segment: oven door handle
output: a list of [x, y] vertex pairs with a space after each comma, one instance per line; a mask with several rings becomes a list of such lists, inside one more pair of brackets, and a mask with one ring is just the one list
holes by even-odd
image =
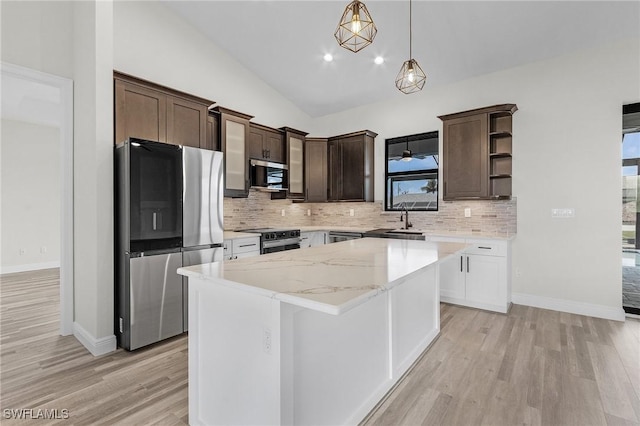
[[294, 237], [296, 238], [291, 238], [275, 240], [267, 241], [263, 241], [262, 246], [264, 248], [269, 248], [282, 246], [286, 245], [299, 244], [301, 240], [299, 237]]

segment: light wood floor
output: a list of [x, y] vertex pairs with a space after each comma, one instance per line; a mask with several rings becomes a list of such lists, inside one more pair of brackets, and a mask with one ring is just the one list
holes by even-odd
[[[498, 425], [640, 425], [640, 322], [632, 320], [621, 323], [515, 305], [507, 316], [442, 304], [442, 334], [406, 378], [367, 421], [365, 425], [471, 425], [475, 424]], [[187, 381], [187, 340], [184, 336], [132, 353], [122, 351], [96, 358], [89, 354], [72, 336], [58, 336], [58, 280], [57, 269], [38, 272], [4, 275], [0, 287], [0, 416], [3, 409], [68, 409], [70, 420], [58, 420], [56, 424], [141, 424], [182, 425], [188, 422]], [[25, 423], [43, 425], [56, 422], [34, 420]], [[21, 423], [0, 418], [3, 425]]]

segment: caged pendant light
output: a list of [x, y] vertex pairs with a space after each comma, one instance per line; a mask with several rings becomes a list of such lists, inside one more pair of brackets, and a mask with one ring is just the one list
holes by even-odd
[[409, 94], [422, 90], [426, 81], [426, 75], [415, 59], [412, 58], [412, 24], [411, 20], [412, 10], [412, 1], [410, 0], [409, 26], [410, 42], [410, 49], [409, 60], [404, 62], [401, 69], [396, 78], [396, 86], [402, 93]]
[[342, 16], [334, 35], [340, 46], [353, 52], [357, 52], [372, 43], [377, 33], [377, 29], [366, 6], [361, 1], [355, 0], [348, 4]]

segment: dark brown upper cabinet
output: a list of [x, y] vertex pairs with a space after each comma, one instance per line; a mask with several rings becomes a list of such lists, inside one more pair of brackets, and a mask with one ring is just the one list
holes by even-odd
[[511, 131], [512, 115], [517, 109], [516, 104], [501, 104], [438, 117], [443, 121], [443, 150], [442, 154], [443, 200], [482, 199], [498, 199], [511, 197], [511, 179], [512, 135]]
[[210, 111], [207, 118], [206, 131], [206, 142], [205, 146], [200, 147], [202, 148], [212, 150], [221, 150], [220, 145], [219, 139], [220, 135], [219, 125], [220, 119], [220, 114], [214, 111]]
[[225, 183], [224, 196], [240, 198], [248, 196], [250, 186], [248, 165], [249, 161], [248, 148], [248, 143], [250, 135], [250, 120], [252, 116], [217, 106], [214, 110], [220, 114], [220, 133], [219, 137], [221, 149], [224, 154], [224, 169]]
[[285, 146], [283, 134], [281, 131], [255, 123], [250, 123], [250, 133], [248, 141], [248, 152], [249, 158], [259, 159], [267, 161], [285, 163], [284, 146]]
[[207, 148], [209, 143], [206, 134], [208, 115], [208, 107], [214, 102], [184, 93], [121, 73], [114, 72], [114, 114], [114, 143], [120, 143], [129, 137], [133, 137], [178, 145]]
[[373, 201], [374, 197], [374, 141], [377, 134], [368, 130], [329, 138], [328, 143], [328, 201]]
[[305, 199], [305, 158], [304, 156], [306, 132], [287, 127], [284, 127], [280, 129], [284, 134], [286, 158], [286, 162], [288, 166], [288, 186], [287, 197], [294, 199]]
[[328, 138], [306, 138], [304, 151], [305, 157], [305, 201], [310, 202], [326, 202], [328, 199]]

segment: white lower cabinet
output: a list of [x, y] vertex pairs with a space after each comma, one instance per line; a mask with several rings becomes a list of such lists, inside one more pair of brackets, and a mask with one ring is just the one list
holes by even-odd
[[508, 311], [511, 301], [510, 270], [510, 253], [508, 241], [493, 241], [464, 239], [464, 242], [474, 244], [460, 255], [452, 257], [440, 264], [440, 301], [504, 313]]
[[301, 240], [300, 244], [300, 248], [304, 248], [317, 246], [326, 244], [326, 237], [327, 233], [323, 231], [304, 231], [306, 232], [301, 232], [300, 236]]
[[247, 237], [241, 238], [224, 240], [223, 244], [224, 250], [224, 260], [230, 260], [261, 255], [260, 254], [260, 237]]

